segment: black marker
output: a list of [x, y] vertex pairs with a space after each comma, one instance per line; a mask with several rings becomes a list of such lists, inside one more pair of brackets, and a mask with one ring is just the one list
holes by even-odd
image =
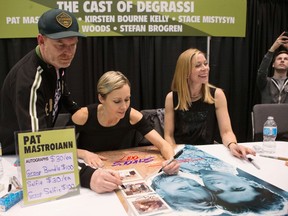
[[172, 159], [169, 160], [167, 164], [158, 171], [159, 174], [163, 169], [163, 168], [171, 163], [173, 162], [171, 161], [173, 161], [179, 157], [183, 152], [183, 150], [181, 150], [177, 152]]
[[257, 169], [260, 169], [260, 167], [256, 164], [252, 158], [248, 157], [247, 156], [248, 161], [252, 163]]
[[8, 192], [10, 192], [12, 188], [12, 177], [10, 177], [9, 180], [8, 188]]

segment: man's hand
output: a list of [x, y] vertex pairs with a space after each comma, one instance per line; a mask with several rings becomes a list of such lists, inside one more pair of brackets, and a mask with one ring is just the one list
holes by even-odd
[[269, 50], [269, 51], [274, 52], [275, 52], [276, 48], [277, 50], [282, 44], [287, 50], [288, 48], [288, 38], [285, 34], [285, 32], [283, 32], [275, 41]]
[[118, 188], [122, 183], [120, 175], [115, 171], [112, 170], [99, 168], [100, 169], [95, 170], [95, 171], [92, 176], [90, 182], [90, 188], [94, 191], [98, 193], [102, 193], [111, 192]]

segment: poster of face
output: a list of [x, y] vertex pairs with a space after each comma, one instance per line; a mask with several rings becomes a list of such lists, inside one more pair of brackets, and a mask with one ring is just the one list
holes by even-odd
[[183, 154], [178, 159], [181, 165], [179, 175], [168, 175], [161, 173], [150, 177], [147, 182], [156, 192], [174, 211], [178, 215], [250, 215], [288, 215], [288, 192], [278, 188], [270, 184], [228, 164], [206, 153], [191, 145], [185, 145]]

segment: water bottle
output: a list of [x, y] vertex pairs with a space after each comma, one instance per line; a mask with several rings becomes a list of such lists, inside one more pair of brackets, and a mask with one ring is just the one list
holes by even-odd
[[277, 135], [277, 125], [275, 121], [274, 122], [274, 117], [270, 116], [268, 116], [268, 117], [265, 123], [264, 122], [263, 131], [263, 142], [262, 151], [265, 153], [275, 153], [276, 149], [276, 142], [275, 142]]

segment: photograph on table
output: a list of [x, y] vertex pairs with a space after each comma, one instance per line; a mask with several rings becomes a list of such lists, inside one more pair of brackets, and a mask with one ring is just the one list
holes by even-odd
[[288, 213], [288, 193], [285, 191], [230, 165], [195, 147], [190, 145], [185, 145], [183, 154], [178, 159], [181, 164], [180, 171], [177, 175], [168, 175], [161, 173], [151, 176], [147, 180], [147, 184], [151, 186], [161, 198], [163, 198], [172, 209], [177, 212], [177, 215], [199, 214], [204, 215], [233, 215], [237, 214], [250, 215], [284, 215]]
[[147, 183], [143, 180], [139, 181], [136, 181], [124, 183], [123, 184], [125, 188], [121, 190], [124, 196], [128, 198], [133, 196], [137, 196], [142, 195], [142, 196], [146, 195], [150, 193], [154, 193], [154, 191], [149, 185], [145, 184]]
[[138, 173], [136, 169], [127, 169], [123, 170], [119, 170], [119, 174], [122, 179], [122, 182], [128, 182], [132, 181], [141, 180], [142, 178], [142, 176]]
[[135, 198], [131, 198], [127, 200], [130, 208], [132, 208], [132, 212], [133, 211], [135, 216], [142, 216], [159, 215], [166, 215], [170, 212], [171, 214], [172, 210], [167, 204], [159, 195], [155, 194], [151, 194], [151, 195], [136, 197]]

